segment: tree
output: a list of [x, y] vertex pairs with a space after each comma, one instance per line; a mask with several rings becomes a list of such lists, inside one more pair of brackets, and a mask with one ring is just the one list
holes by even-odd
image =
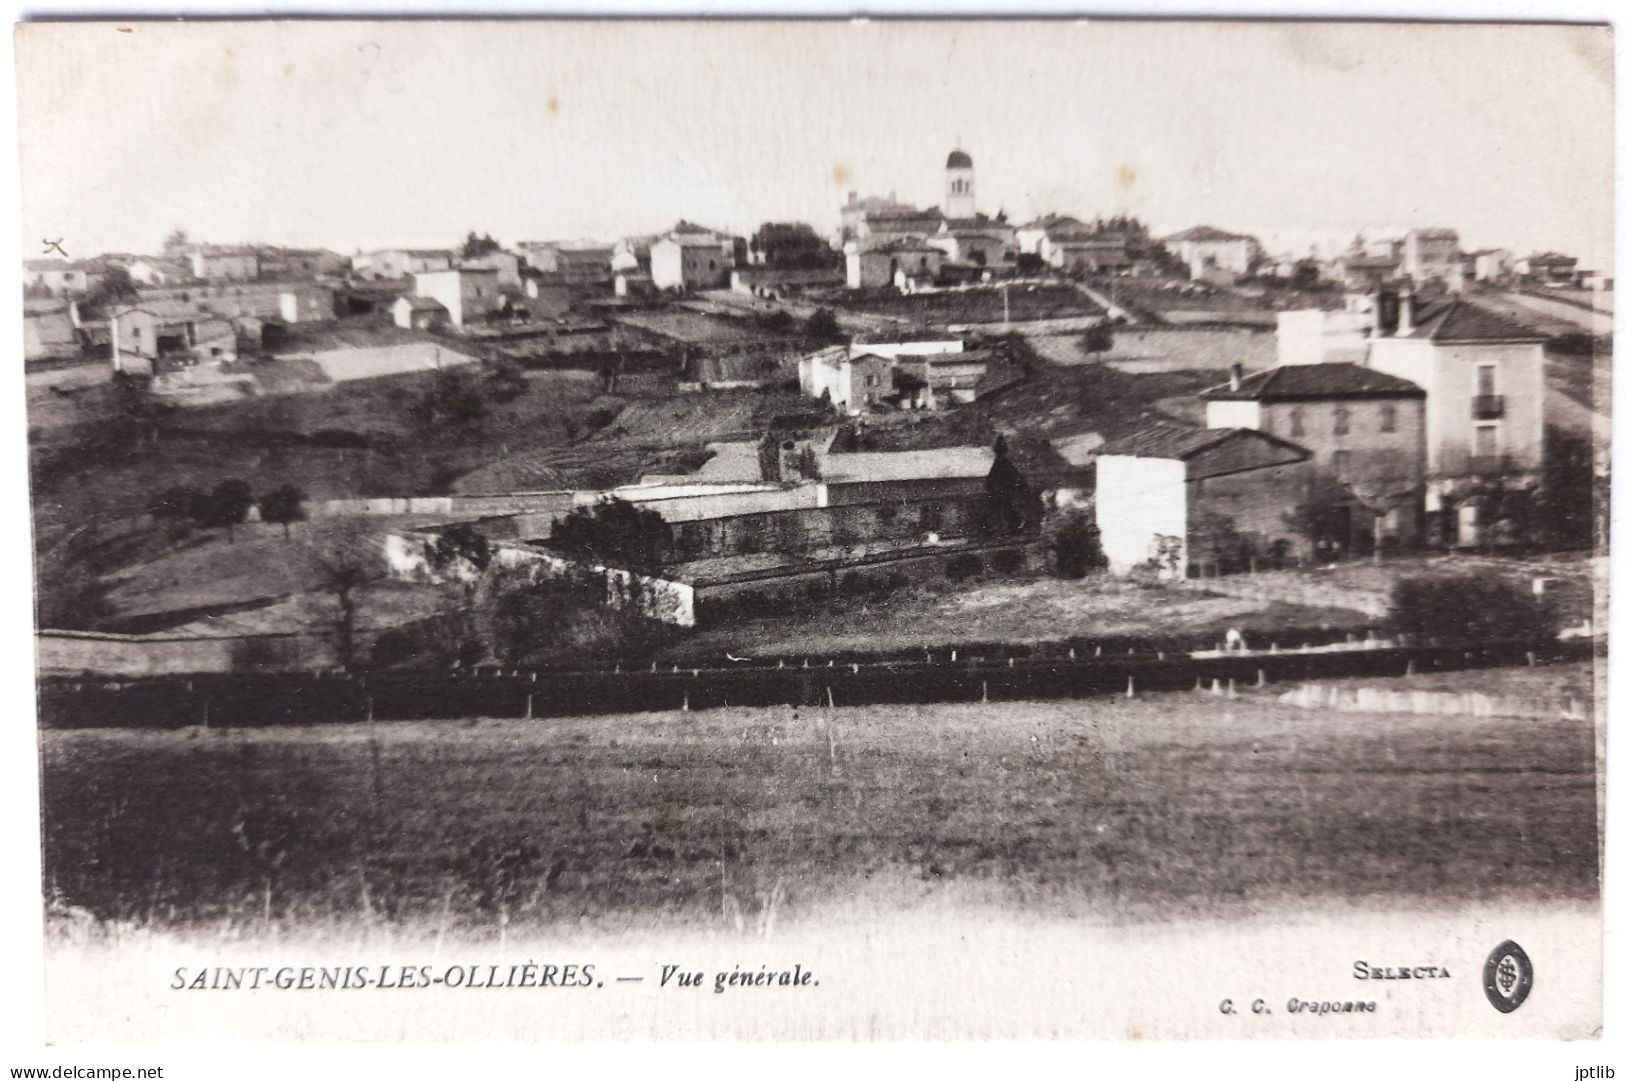
[[487, 232], [483, 237], [471, 230], [468, 234], [460, 252], [464, 259], [472, 259], [496, 252], [501, 251], [501, 245]]
[[319, 590], [332, 596], [338, 608], [334, 621], [335, 651], [342, 666], [352, 668], [357, 658], [357, 635], [361, 591], [369, 584], [383, 577], [384, 568], [378, 556], [371, 532], [361, 520], [351, 520], [340, 523], [323, 534], [311, 547], [311, 564], [315, 571]]
[[765, 222], [749, 240], [749, 250], [758, 255], [767, 266], [783, 269], [828, 269], [839, 265], [840, 255], [807, 224], [798, 222], [786, 223]]
[[1046, 530], [1055, 559], [1056, 574], [1064, 578], [1081, 578], [1093, 571], [1107, 566], [1108, 562], [1102, 548], [1099, 530], [1091, 511], [1071, 510], [1056, 516], [1052, 523], [1046, 521]]
[[476, 528], [466, 523], [453, 523], [442, 530], [434, 542], [429, 545], [427, 553], [431, 567], [437, 571], [459, 570], [464, 567], [471, 568], [475, 574], [484, 572], [490, 565], [493, 555], [488, 538]]
[[183, 227], [177, 226], [167, 236], [163, 245], [163, 251], [166, 256], [173, 256], [186, 249], [190, 243], [189, 233]]
[[429, 384], [416, 396], [408, 399], [406, 406], [407, 420], [423, 441], [434, 440], [446, 432], [483, 438], [487, 406], [488, 387], [466, 366], [438, 370]]
[[1110, 352], [1115, 344], [1114, 329], [1109, 321], [1101, 320], [1086, 329], [1079, 342], [1079, 349], [1086, 356]]
[[994, 532], [1016, 533], [1029, 524], [1028, 489], [1024, 479], [1009, 457], [1006, 439], [1001, 433], [995, 439], [993, 447], [994, 461], [985, 483], [987, 494], [990, 525]]
[[1018, 253], [1016, 260], [1017, 272], [1024, 276], [1040, 275], [1047, 272], [1050, 268], [1039, 254], [1031, 252]]
[[827, 308], [820, 307], [805, 321], [805, 335], [816, 342], [826, 343], [841, 340], [843, 335], [835, 315]]
[[211, 491], [203, 508], [205, 525], [227, 529], [229, 543], [235, 543], [235, 527], [246, 521], [248, 511], [254, 504], [253, 492], [247, 482], [239, 478], [233, 478], [221, 482]]
[[1294, 264], [1289, 282], [1293, 288], [1307, 290], [1316, 288], [1319, 284], [1319, 268], [1315, 260], [1306, 258], [1298, 261]]
[[89, 292], [81, 303], [83, 309], [104, 315], [111, 307], [139, 299], [139, 293], [126, 268], [119, 266], [109, 266], [94, 289]]
[[259, 503], [262, 520], [283, 525], [285, 541], [291, 538], [291, 523], [306, 520], [305, 502], [306, 493], [293, 484], [285, 484], [260, 497]]
[[576, 552], [596, 562], [620, 565], [635, 569], [657, 569], [664, 565], [674, 543], [671, 528], [656, 510], [646, 509], [612, 496], [604, 496], [591, 506], [573, 508], [563, 520], [555, 519], [550, 542], [559, 548]]

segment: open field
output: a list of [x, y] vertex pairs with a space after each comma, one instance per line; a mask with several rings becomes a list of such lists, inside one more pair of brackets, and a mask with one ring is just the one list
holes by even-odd
[[48, 528], [57, 519], [81, 523], [92, 517], [135, 513], [147, 509], [156, 493], [173, 486], [206, 488], [231, 477], [244, 478], [256, 492], [292, 482], [313, 498], [433, 494], [447, 491], [456, 477], [496, 458], [537, 447], [561, 447], [589, 432], [591, 418], [611, 419], [623, 403], [600, 396], [597, 381], [583, 372], [536, 372], [526, 374], [527, 391], [508, 403], [491, 401], [478, 437], [439, 428], [425, 432], [411, 424], [409, 404], [430, 390], [430, 376], [398, 376], [337, 386], [323, 393], [256, 399], [228, 405], [191, 409], [156, 417], [146, 438], [122, 423], [110, 395], [101, 388], [88, 388], [104, 401], [101, 414], [82, 416], [72, 429], [60, 428], [31, 447], [36, 517]]
[[1086, 356], [1079, 350], [1081, 335], [1029, 335], [1028, 340], [1035, 351], [1054, 364], [1068, 366], [1104, 362], [1125, 373], [1161, 372], [1198, 369], [1222, 372], [1237, 362], [1250, 371], [1274, 365], [1276, 357], [1275, 334], [1244, 329], [1180, 329], [1125, 327], [1114, 330], [1114, 346], [1109, 352]]
[[846, 309], [934, 323], [999, 323], [1005, 320], [1007, 295], [1009, 318], [1014, 322], [1099, 316], [1104, 310], [1083, 292], [1068, 285], [1015, 285], [1006, 290], [999, 288], [958, 289], [903, 295], [890, 290], [870, 290], [845, 294], [840, 302]]
[[1102, 575], [1078, 580], [1039, 578], [913, 590], [872, 601], [823, 602], [806, 610], [788, 610], [776, 617], [740, 620], [698, 634], [667, 652], [674, 659], [718, 656], [727, 651], [739, 656], [816, 655], [928, 647], [967, 642], [1031, 643], [1092, 636], [1222, 635], [1233, 626], [1253, 634], [1301, 629], [1365, 627], [1372, 617], [1350, 609], [1288, 605], [1205, 593], [1198, 589], [1149, 587]]
[[1548, 702], [1554, 705], [1573, 702], [1589, 705], [1602, 705], [1599, 671], [1593, 663], [1581, 662], [1537, 667], [1514, 667], [1436, 672], [1421, 671], [1412, 676], [1392, 677], [1366, 677], [1314, 681], [1327, 687], [1357, 688], [1362, 687], [1389, 690], [1477, 693], [1506, 698]]
[[1276, 706], [1269, 691], [1233, 700], [1183, 694], [1136, 700], [840, 709], [747, 709], [525, 721], [417, 722], [304, 729], [46, 732], [42, 735], [45, 890], [56, 908], [153, 927], [254, 928], [402, 924], [478, 937], [517, 928], [618, 926], [724, 928], [739, 918], [791, 928], [826, 905], [861, 896], [878, 911], [900, 911], [958, 896], [1015, 911], [1110, 922], [1183, 916], [1223, 918], [1300, 900], [1415, 905], [1595, 899], [1597, 860], [1593, 733], [1590, 724], [1386, 715], [1353, 717]]

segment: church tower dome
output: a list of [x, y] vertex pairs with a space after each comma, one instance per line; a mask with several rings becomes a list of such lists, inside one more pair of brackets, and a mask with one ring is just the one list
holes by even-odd
[[975, 216], [975, 198], [974, 167], [970, 155], [961, 149], [956, 148], [948, 155], [945, 171], [945, 187], [944, 214], [950, 218], [969, 218]]

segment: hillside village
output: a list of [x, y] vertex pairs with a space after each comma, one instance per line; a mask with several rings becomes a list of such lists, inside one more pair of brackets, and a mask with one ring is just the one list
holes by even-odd
[[[1053, 211], [1021, 224], [978, 204], [974, 159], [959, 147], [946, 155], [936, 207], [850, 192], [828, 234], [806, 223], [766, 222], [748, 237], [681, 220], [664, 232], [609, 240], [499, 240], [475, 232], [445, 249], [328, 250], [196, 241], [178, 228], [159, 253], [30, 259], [24, 266], [25, 348], [45, 670], [148, 674], [206, 662], [215, 669], [579, 663], [789, 645], [820, 620], [845, 644], [879, 595], [911, 616], [894, 640], [1037, 640], [1090, 632], [1351, 626], [1370, 618], [1395, 570], [1489, 573], [1529, 586], [1578, 588], [1606, 519], [1592, 499], [1606, 473], [1613, 283], [1561, 253], [1471, 249], [1454, 230], [1430, 224], [1311, 256], [1268, 252], [1255, 238], [1208, 224], [1165, 233], [1132, 217]], [[562, 629], [490, 630], [506, 581], [570, 580], [581, 598]], [[1123, 623], [1124, 598], [1140, 598], [1142, 612]]]

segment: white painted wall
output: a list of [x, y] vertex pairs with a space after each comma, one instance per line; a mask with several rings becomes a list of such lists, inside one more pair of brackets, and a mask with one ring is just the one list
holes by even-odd
[[[1112, 573], [1124, 574], [1152, 555], [1157, 535], [1176, 536], [1188, 547], [1185, 464], [1177, 459], [1142, 458], [1120, 455], [1103, 455], [1096, 459], [1096, 518], [1102, 545]], [[1183, 576], [1183, 561], [1174, 576]]]
[[1206, 403], [1206, 427], [1211, 428], [1228, 428], [1232, 427], [1262, 430], [1260, 403], [1256, 401], [1211, 400]]

